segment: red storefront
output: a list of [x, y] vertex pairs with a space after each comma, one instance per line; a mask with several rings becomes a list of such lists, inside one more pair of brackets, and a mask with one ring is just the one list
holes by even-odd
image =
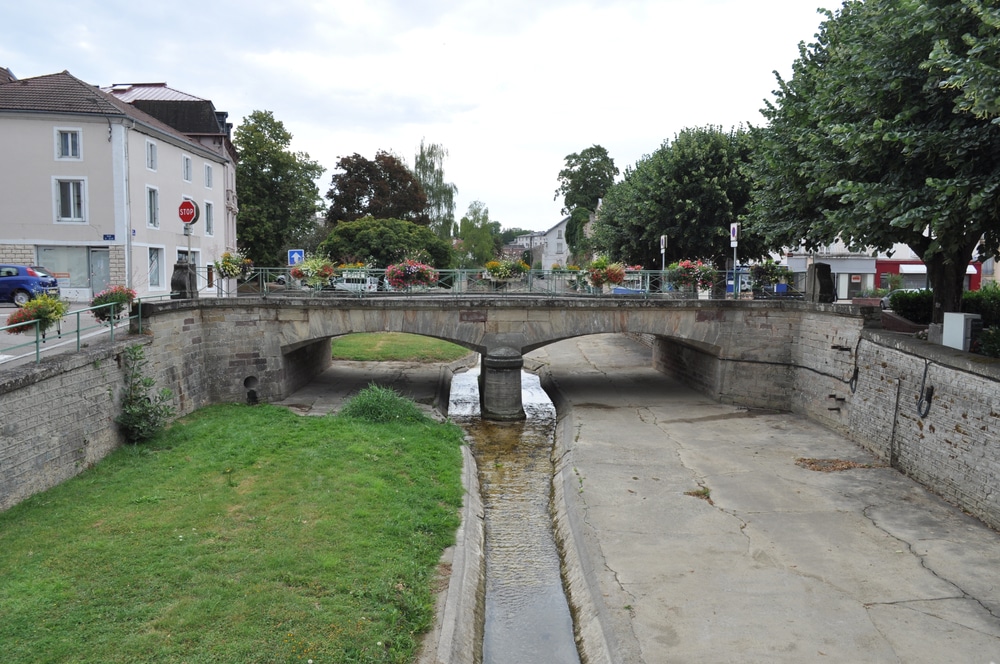
[[[880, 288], [887, 288], [889, 276], [898, 274], [902, 276], [903, 282], [900, 288], [928, 288], [927, 272], [925, 264], [918, 260], [908, 260], [876, 259], [876, 274]], [[979, 261], [968, 264], [966, 271], [965, 290], [980, 290], [982, 277], [982, 265]]]

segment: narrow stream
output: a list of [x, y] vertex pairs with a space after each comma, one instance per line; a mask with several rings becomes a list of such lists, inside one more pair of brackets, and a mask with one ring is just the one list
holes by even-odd
[[478, 417], [478, 370], [453, 376], [448, 415], [466, 429], [478, 467], [484, 507], [486, 572], [483, 654], [483, 664], [579, 664], [580, 660], [573, 635], [573, 625], [560, 574], [560, 560], [553, 536], [550, 497], [553, 468], [551, 458], [555, 428], [555, 409], [534, 375], [522, 372], [522, 397], [528, 418], [525, 422], [507, 423], [484, 421]]

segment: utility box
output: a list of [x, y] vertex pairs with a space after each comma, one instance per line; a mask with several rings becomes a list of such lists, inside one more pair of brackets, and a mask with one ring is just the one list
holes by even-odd
[[964, 351], [969, 351], [972, 343], [978, 338], [982, 330], [982, 320], [980, 314], [958, 313], [945, 313], [943, 322], [942, 345]]

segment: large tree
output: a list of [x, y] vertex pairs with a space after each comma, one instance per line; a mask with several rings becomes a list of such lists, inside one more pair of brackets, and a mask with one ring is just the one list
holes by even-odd
[[935, 45], [930, 57], [930, 66], [939, 68], [945, 75], [942, 85], [959, 90], [961, 94], [956, 101], [957, 110], [969, 112], [981, 118], [1000, 118], [1000, 8], [990, 6], [982, 0], [961, 0], [962, 6], [979, 20], [973, 21], [968, 32], [962, 36], [963, 48], [954, 49], [953, 40], [941, 39]]
[[[655, 269], [661, 264], [660, 235], [667, 235], [668, 243], [665, 258], [668, 263], [680, 259], [708, 259], [721, 268], [733, 254], [730, 244], [730, 224], [739, 220], [749, 202], [750, 182], [746, 170], [752, 154], [752, 138], [746, 130], [736, 129], [727, 132], [717, 127], [688, 128], [677, 134], [672, 142], [666, 140], [658, 150], [626, 169], [623, 180], [612, 187], [605, 196], [594, 227], [593, 245], [613, 258]], [[766, 254], [766, 247], [759, 237], [744, 234], [740, 242], [739, 257], [756, 259]]]
[[434, 266], [440, 268], [450, 268], [452, 255], [450, 245], [425, 226], [398, 219], [375, 219], [370, 216], [356, 220], [337, 224], [319, 246], [318, 251], [336, 261], [350, 262], [371, 260], [377, 267], [385, 267], [406, 258], [415, 258], [428, 261]]
[[338, 159], [337, 168], [340, 172], [334, 174], [327, 196], [330, 202], [327, 214], [327, 223], [334, 224], [346, 221], [353, 221], [366, 216], [370, 216], [381, 219], [396, 218], [427, 225], [429, 220], [426, 214], [427, 197], [419, 181], [399, 158], [387, 151], [378, 151], [373, 161], [356, 154]]
[[488, 208], [480, 201], [473, 201], [459, 223], [459, 231], [458, 236], [461, 241], [460, 254], [458, 258], [460, 267], [477, 267], [483, 265], [498, 254], [500, 239], [500, 224], [490, 220]]
[[458, 191], [455, 185], [444, 180], [443, 162], [448, 153], [444, 147], [435, 143], [425, 144], [423, 139], [415, 156], [413, 174], [421, 185], [427, 197], [426, 211], [431, 229], [444, 239], [450, 238], [453, 234], [455, 205], [454, 198]]
[[236, 185], [239, 198], [239, 214], [237, 228], [237, 237], [241, 250], [259, 266], [284, 264], [284, 253], [295, 242], [308, 235], [315, 226], [321, 199], [316, 181], [325, 171], [318, 163], [310, 160], [308, 154], [289, 150], [292, 136], [270, 111], [252, 111], [234, 132], [234, 144], [240, 155], [236, 170]]
[[782, 245], [812, 248], [841, 239], [853, 248], [891, 249], [894, 243], [906, 243], [925, 262], [934, 295], [934, 322], [940, 322], [945, 312], [959, 310], [966, 267], [978, 245], [989, 253], [996, 252], [1000, 238], [1000, 126], [955, 108], [958, 92], [948, 86], [944, 71], [927, 63], [932, 50], [945, 44], [952, 54], [966, 54], [970, 46], [963, 36], [976, 31], [978, 19], [959, 1], [850, 0], [837, 13], [828, 13], [814, 44], [802, 45], [789, 82], [780, 79], [775, 101], [763, 110], [770, 123], [762, 132], [757, 162], [754, 201], [748, 220], [750, 225]]
[[563, 201], [562, 214], [569, 215], [575, 208], [583, 208], [592, 212], [596, 211], [598, 203], [612, 185], [619, 171], [606, 149], [599, 145], [594, 145], [577, 153], [565, 156], [565, 166], [558, 174], [559, 187], [555, 191], [555, 201], [562, 195]]

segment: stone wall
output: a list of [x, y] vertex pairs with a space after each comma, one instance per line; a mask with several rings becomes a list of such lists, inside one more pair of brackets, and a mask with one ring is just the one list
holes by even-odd
[[35, 247], [32, 245], [14, 244], [0, 244], [0, 263], [24, 265], [33, 265], [36, 260]]
[[[885, 462], [995, 528], [1000, 529], [1000, 360], [977, 356], [916, 339], [909, 335], [862, 328], [860, 319], [824, 315], [819, 311], [803, 315], [797, 323], [791, 355], [786, 365], [756, 362], [712, 353], [682, 340], [652, 337], [653, 359], [656, 368], [723, 402], [754, 408], [774, 408], [793, 411], [852, 439]], [[930, 387], [933, 391], [929, 404], [921, 399]]]
[[128, 343], [150, 343], [148, 339], [133, 339], [97, 344], [80, 352], [45, 358], [40, 365], [32, 364], [5, 370], [0, 379], [0, 510], [6, 509], [27, 497], [56, 485], [73, 476], [100, 460], [123, 442], [115, 424], [119, 392], [124, 383], [121, 354]]
[[[843, 307], [809, 305], [771, 308], [727, 307], [679, 319], [651, 310], [636, 315], [623, 311], [606, 323], [651, 340], [654, 365], [721, 401], [748, 407], [794, 411], [854, 439], [882, 459], [997, 529], [1000, 523], [1000, 362], [948, 349], [901, 335], [863, 328], [870, 318]], [[216, 402], [245, 402], [251, 389], [261, 401], [279, 400], [329, 366], [329, 336], [351, 330], [399, 329], [409, 325], [441, 337], [448, 331], [434, 330], [412, 312], [334, 310], [342, 327], [334, 327], [304, 310], [272, 302], [230, 302], [214, 300], [163, 306], [163, 314], [144, 320], [146, 333], [0, 374], [0, 510], [75, 474], [121, 444], [113, 423], [116, 412], [115, 390], [121, 385], [120, 354], [127, 343], [145, 343], [149, 375], [174, 393], [178, 416]], [[920, 396], [928, 386], [935, 390], [926, 415], [916, 412]], [[659, 315], [659, 335], [637, 329], [653, 327]], [[554, 317], [565, 320], [566, 312], [554, 309]], [[539, 311], [527, 317], [538, 327]], [[586, 334], [608, 332], [596, 326]]]
[[[859, 347], [857, 391], [850, 397], [845, 426], [850, 436], [892, 466], [996, 528], [1000, 529], [1000, 360], [968, 354], [907, 336], [877, 331], [865, 331]], [[928, 389], [934, 390], [930, 400], [921, 402]]]

